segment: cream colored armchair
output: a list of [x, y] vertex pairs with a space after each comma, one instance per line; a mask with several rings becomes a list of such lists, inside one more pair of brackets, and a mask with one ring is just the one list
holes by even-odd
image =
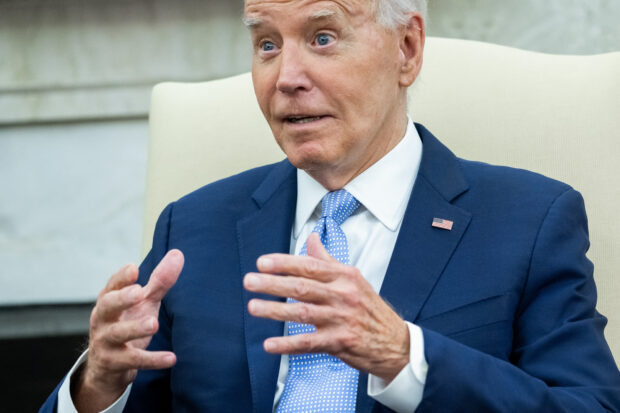
[[[471, 41], [429, 38], [426, 45], [423, 73], [410, 91], [410, 114], [414, 121], [422, 123], [460, 157], [533, 170], [568, 183], [583, 194], [589, 218], [591, 243], [589, 257], [594, 263], [599, 295], [598, 309], [610, 319], [606, 335], [616, 359], [620, 360], [620, 221], [616, 211], [620, 205], [620, 52], [593, 56], [564, 56], [543, 54]], [[144, 251], [149, 248], [156, 217], [167, 203], [205, 184], [252, 167], [280, 160], [285, 156], [276, 145], [256, 103], [249, 73], [232, 78], [195, 84], [165, 83], [156, 86], [152, 97], [144, 238]]]

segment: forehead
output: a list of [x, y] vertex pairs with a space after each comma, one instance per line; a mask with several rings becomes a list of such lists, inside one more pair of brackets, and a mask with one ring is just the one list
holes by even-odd
[[271, 15], [284, 14], [290, 16], [294, 16], [302, 13], [319, 17], [326, 15], [331, 15], [345, 17], [353, 17], [367, 14], [374, 11], [374, 0], [245, 0], [244, 19], [251, 27], [254, 23], [259, 24], [263, 18]]

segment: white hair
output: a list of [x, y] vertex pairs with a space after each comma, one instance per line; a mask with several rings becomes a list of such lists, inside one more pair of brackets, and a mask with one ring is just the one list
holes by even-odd
[[375, 0], [377, 9], [376, 11], [377, 17], [377, 22], [383, 26], [390, 29], [394, 29], [408, 24], [409, 20], [407, 14], [413, 12], [419, 12], [426, 19], [427, 5], [427, 0]]

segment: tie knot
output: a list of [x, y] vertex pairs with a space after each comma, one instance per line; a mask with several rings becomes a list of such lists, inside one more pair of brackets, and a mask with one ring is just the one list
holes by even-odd
[[341, 190], [330, 192], [325, 195], [322, 200], [322, 217], [331, 218], [340, 226], [356, 209], [359, 205], [359, 203], [355, 197], [342, 188]]

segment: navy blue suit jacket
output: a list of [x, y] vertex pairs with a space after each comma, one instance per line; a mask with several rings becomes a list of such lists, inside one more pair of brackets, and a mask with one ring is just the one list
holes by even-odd
[[[602, 333], [607, 320], [595, 311], [596, 295], [592, 265], [585, 256], [589, 243], [583, 201], [579, 193], [564, 184], [530, 172], [458, 159], [423, 127], [416, 125], [424, 144], [420, 169], [380, 294], [404, 318], [422, 327], [429, 371], [419, 412], [530, 412], [579, 412], [620, 411], [620, 375]], [[271, 412], [281, 357], [264, 352], [263, 340], [283, 333], [283, 323], [249, 316], [246, 302], [257, 295], [243, 290], [242, 279], [245, 273], [256, 270], [255, 261], [259, 255], [275, 252], [288, 252], [297, 194], [296, 170], [287, 160], [240, 174], [204, 187], [167, 206], [157, 222], [152, 249], [140, 268], [140, 281], [143, 285], [154, 267], [169, 249], [179, 248], [187, 259], [180, 278], [164, 299], [160, 314], [160, 329], [149, 347], [175, 351], [179, 362], [170, 370], [139, 372], [125, 411], [162, 411]], [[366, 395], [367, 374], [360, 374], [357, 412], [390, 411]], [[434, 216], [455, 222], [451, 231], [431, 227]], [[52, 409], [56, 399], [53, 393], [44, 409]]]

